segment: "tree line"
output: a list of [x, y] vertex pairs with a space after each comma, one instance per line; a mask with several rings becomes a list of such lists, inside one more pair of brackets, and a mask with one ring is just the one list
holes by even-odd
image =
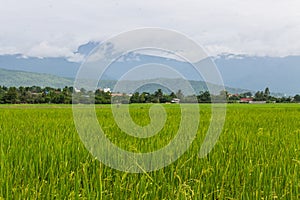
[[0, 86], [0, 103], [3, 104], [36, 104], [47, 103], [60, 104], [65, 103], [63, 104], [68, 104], [72, 103], [72, 99], [73, 87], [66, 87], [62, 89], [58, 88], [45, 87], [43, 88], [38, 86], [26, 87], [10, 87]]
[[241, 99], [246, 98], [251, 98], [255, 101], [261, 101], [282, 103], [295, 102], [300, 102], [300, 95], [298, 94], [293, 97], [275, 97], [271, 95], [269, 88], [267, 88], [263, 91], [257, 91], [254, 95], [250, 92], [246, 92], [241, 94], [230, 94], [226, 91], [222, 91], [217, 95], [213, 95], [206, 91], [202, 91], [197, 95], [193, 95], [185, 96], [180, 89], [176, 93], [172, 92], [168, 94], [164, 93], [160, 88], [153, 93], [149, 93], [145, 92], [141, 93], [137, 92], [131, 95], [106, 92], [100, 89], [96, 90], [95, 92], [82, 89], [78, 91], [71, 87], [57, 88], [33, 86], [31, 87], [10, 87], [0, 86], [0, 104], [57, 104], [86, 103], [106, 104], [115, 103], [166, 103], [171, 102], [175, 99], [179, 99], [181, 103], [211, 103], [212, 101], [217, 102], [222, 102], [233, 103], [240, 102]]

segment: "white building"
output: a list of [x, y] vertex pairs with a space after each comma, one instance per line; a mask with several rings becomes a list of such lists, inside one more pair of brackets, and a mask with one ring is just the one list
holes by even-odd
[[106, 92], [104, 93], [111, 92], [111, 89], [109, 88], [104, 88], [103, 91]]
[[178, 98], [173, 98], [171, 101], [171, 103], [180, 103], [180, 99]]

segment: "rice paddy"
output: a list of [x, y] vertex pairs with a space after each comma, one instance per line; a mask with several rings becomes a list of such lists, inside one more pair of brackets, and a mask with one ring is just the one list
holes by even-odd
[[[0, 105], [0, 199], [170, 199], [300, 199], [300, 104], [275, 104], [253, 105], [228, 104], [227, 109], [226, 121], [221, 135], [213, 150], [204, 158], [199, 158], [198, 153], [210, 122], [210, 104], [200, 104], [200, 122], [197, 136], [186, 153], [171, 165], [157, 171], [134, 174], [115, 170], [101, 163], [86, 150], [76, 130], [73, 120], [72, 109], [70, 105]], [[140, 139], [127, 135], [120, 130], [114, 121], [110, 105], [96, 105], [99, 123], [110, 140], [121, 148], [134, 152], [148, 152], [161, 148], [170, 142], [177, 132], [180, 121], [180, 112], [179, 105], [163, 105], [167, 114], [167, 120], [163, 129], [156, 135], [151, 138]], [[131, 104], [130, 109], [131, 118], [138, 124], [146, 126], [149, 122], [148, 112], [151, 104]]]

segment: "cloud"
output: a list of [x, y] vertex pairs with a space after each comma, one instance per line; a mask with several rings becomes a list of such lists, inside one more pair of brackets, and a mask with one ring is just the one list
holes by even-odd
[[300, 0], [251, 0], [246, 1], [234, 0], [215, 0], [207, 1], [189, 0], [185, 1], [173, 0], [157, 1], [159, 0], [147, 1], [130, 0], [126, 1], [116, 0], [95, 0], [85, 1], [75, 0], [71, 1], [63, 0], [54, 0], [42, 1], [34, 0], [20, 1], [14, 0], [8, 1], [0, 0], [0, 4], [5, 6], [0, 6], [0, 22], [1, 26], [0, 39], [0, 54], [7, 54], [20, 53], [28, 56], [47, 57], [56, 57], [60, 56], [77, 59], [82, 56], [74, 54], [79, 45], [92, 41], [101, 41], [121, 32], [140, 27], [159, 27], [173, 29], [182, 32], [206, 48], [209, 53], [214, 55], [225, 52], [230, 53], [240, 53], [256, 55], [272, 55], [277, 56], [300, 55], [300, 16], [299, 12], [300, 6]]
[[81, 53], [76, 53], [69, 48], [67, 47], [62, 46], [54, 45], [49, 44], [47, 41], [44, 41], [36, 45], [31, 48], [26, 52], [23, 52], [24, 57], [25, 56], [42, 58], [49, 57], [64, 57], [70, 61], [73, 62], [80, 62], [84, 59], [84, 55], [80, 54]]
[[24, 53], [29, 56], [34, 56], [42, 58], [45, 57], [53, 57], [57, 56], [64, 57], [68, 57], [72, 54], [69, 49], [70, 48], [65, 47], [61, 47], [53, 45], [53, 46], [48, 43], [47, 41], [43, 41], [37, 45], [30, 48], [28, 52]]

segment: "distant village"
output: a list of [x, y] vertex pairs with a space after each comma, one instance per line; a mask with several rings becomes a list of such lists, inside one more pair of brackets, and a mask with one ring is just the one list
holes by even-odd
[[167, 94], [160, 89], [158, 89], [153, 93], [143, 92], [141, 93], [137, 92], [130, 94], [116, 92], [112, 92], [110, 88], [100, 88], [95, 91], [87, 91], [84, 89], [78, 89], [71, 87], [57, 88], [33, 86], [31, 87], [10, 87], [0, 86], [0, 104], [72, 104], [70, 103], [78, 104], [80, 103], [85, 104], [89, 104], [93, 103], [98, 104], [107, 104], [116, 103], [120, 104], [137, 103], [212, 103], [210, 102], [219, 103], [243, 103], [254, 104], [277, 103], [300, 103], [300, 95], [298, 94], [294, 96], [284, 97], [273, 97], [268, 87], [263, 91], [258, 91], [255, 93], [247, 92], [240, 94], [231, 94], [226, 91], [222, 91], [217, 95], [210, 94], [208, 91], [201, 91], [196, 95], [189, 95], [185, 96], [181, 90]]

